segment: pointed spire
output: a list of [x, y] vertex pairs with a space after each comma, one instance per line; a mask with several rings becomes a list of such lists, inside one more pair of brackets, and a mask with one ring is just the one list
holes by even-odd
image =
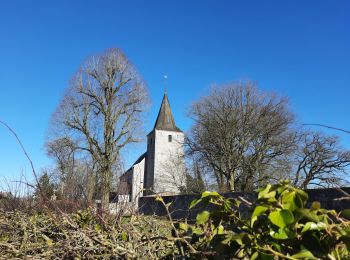
[[162, 76], [164, 77], [164, 93], [166, 96], [167, 92], [167, 82], [168, 76], [166, 75]]
[[158, 114], [154, 129], [161, 130], [166, 130], [171, 131], [182, 132], [176, 125], [172, 114], [168, 98], [166, 92], [163, 97], [162, 103]]

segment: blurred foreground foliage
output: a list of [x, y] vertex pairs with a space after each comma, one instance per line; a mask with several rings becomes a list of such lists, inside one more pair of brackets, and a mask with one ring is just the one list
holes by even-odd
[[[308, 196], [305, 192], [290, 185], [288, 180], [275, 185], [269, 185], [259, 190], [257, 199], [253, 204], [243, 200], [226, 198], [215, 192], [203, 192], [201, 198], [192, 202], [191, 207], [195, 207], [199, 202], [210, 206], [210, 210], [206, 210], [198, 214], [195, 225], [190, 225], [183, 223], [176, 225], [180, 239], [186, 240], [180, 245], [188, 258], [206, 259], [350, 259], [350, 221], [350, 209], [338, 213], [333, 210], [322, 209], [319, 202], [313, 202], [309, 208], [306, 207]], [[243, 202], [248, 209], [241, 216], [239, 208]]]
[[165, 204], [161, 196], [156, 199], [162, 202], [168, 213], [168, 219], [138, 215], [116, 218], [116, 216], [106, 214], [102, 217], [92, 209], [75, 211], [75, 213], [63, 213], [51, 209], [27, 212], [22, 210], [0, 212], [0, 259], [11, 259], [15, 258], [26, 259], [170, 259], [350, 259], [350, 209], [337, 212], [320, 208], [319, 201], [306, 205], [309, 196], [303, 191], [292, 186], [286, 181], [274, 185], [269, 185], [259, 190], [256, 201], [250, 202], [243, 199], [226, 198], [215, 192], [203, 192], [200, 198], [192, 202], [190, 207], [194, 208], [200, 204], [207, 206], [205, 210], [197, 214], [196, 221], [191, 223], [173, 221], [169, 209], [171, 203]]

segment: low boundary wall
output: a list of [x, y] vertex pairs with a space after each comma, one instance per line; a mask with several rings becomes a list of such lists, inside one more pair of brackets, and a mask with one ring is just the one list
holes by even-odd
[[[305, 190], [309, 196], [308, 202], [309, 206], [313, 201], [318, 201], [321, 203], [321, 207], [328, 209], [334, 209], [338, 211], [349, 208], [350, 210], [350, 197], [347, 197], [345, 193], [350, 194], [350, 187], [345, 187], [340, 190], [335, 188], [313, 189], [309, 189]], [[167, 196], [162, 196], [165, 203], [173, 202], [172, 203], [169, 208], [169, 210], [173, 219], [187, 219], [192, 220], [196, 218], [197, 213], [209, 208], [203, 204], [199, 204], [190, 210], [189, 206], [192, 201], [199, 198], [200, 194], [179, 194], [181, 195]], [[139, 197], [139, 213], [146, 215], [166, 216], [166, 211], [162, 203], [156, 200], [155, 196]], [[258, 194], [254, 192], [232, 192], [223, 194], [226, 198], [243, 198], [248, 201], [254, 201]], [[239, 210], [243, 214], [247, 211], [247, 207], [242, 203]]]

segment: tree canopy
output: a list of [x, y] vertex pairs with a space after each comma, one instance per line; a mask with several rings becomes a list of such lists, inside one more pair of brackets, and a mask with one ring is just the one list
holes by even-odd
[[107, 208], [111, 186], [114, 165], [120, 161], [121, 155], [120, 153], [128, 144], [139, 141], [139, 130], [142, 129], [143, 119], [142, 115], [148, 105], [148, 92], [145, 84], [140, 75], [122, 51], [118, 49], [111, 49], [101, 54], [93, 56], [84, 63], [73, 77], [69, 86], [61, 102], [53, 116], [53, 128], [59, 129], [59, 138], [68, 137], [74, 141], [76, 149], [89, 155], [98, 173], [99, 187], [99, 193], [102, 200], [103, 207]]

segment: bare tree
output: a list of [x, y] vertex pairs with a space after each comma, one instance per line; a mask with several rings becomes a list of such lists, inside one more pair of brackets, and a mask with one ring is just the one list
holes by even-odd
[[55, 162], [55, 167], [51, 170], [53, 175], [58, 179], [57, 183], [59, 183], [58, 188], [59, 195], [67, 199], [71, 199], [75, 200], [82, 199], [89, 203], [92, 201], [93, 196], [96, 191], [95, 189], [96, 185], [96, 172], [95, 165], [91, 160], [91, 156], [79, 153], [76, 143], [68, 137], [61, 137], [48, 142], [45, 145], [47, 153]]
[[46, 143], [46, 149], [48, 156], [54, 159], [57, 166], [58, 176], [57, 176], [59, 180], [60, 184], [60, 192], [63, 197], [68, 198], [72, 198], [72, 194], [67, 189], [68, 186], [72, 186], [72, 179], [74, 176], [76, 155], [75, 157], [76, 150], [76, 146], [73, 140], [68, 137], [62, 137], [57, 139], [50, 141]]
[[161, 163], [161, 167], [162, 175], [160, 178], [161, 185], [165, 188], [164, 192], [175, 193], [179, 192], [184, 193], [186, 189], [186, 181], [187, 171], [185, 163], [185, 157], [182, 150], [178, 153], [173, 153], [169, 152], [168, 160]]
[[21, 173], [19, 179], [9, 179], [4, 177], [0, 179], [0, 210], [9, 211], [15, 211], [19, 210], [21, 211], [30, 210], [34, 208], [33, 193], [38, 186], [39, 185], [34, 185], [29, 182], [27, 177], [23, 170]]
[[253, 83], [249, 82], [231, 84], [213, 88], [209, 95], [203, 97], [192, 105], [189, 115], [195, 121], [187, 141], [190, 152], [197, 155], [208, 164], [217, 180], [220, 191], [235, 190], [247, 191], [252, 190], [269, 180], [268, 170], [275, 165], [277, 160], [281, 160], [294, 146], [294, 132], [290, 130], [294, 117], [288, 109], [288, 101], [271, 93], [260, 92]]
[[299, 148], [295, 155], [295, 161], [296, 167], [294, 176], [292, 176], [293, 184], [298, 187], [303, 189], [307, 188], [311, 185], [325, 187], [339, 186], [345, 182], [347, 174], [349, 173], [350, 159], [350, 151], [346, 151], [340, 147], [339, 140], [336, 136], [328, 136], [318, 132], [307, 131], [300, 135]]
[[194, 158], [191, 158], [191, 160], [188, 166], [188, 168], [186, 176], [186, 182], [185, 191], [186, 193], [195, 194], [200, 194], [206, 190], [208, 190], [209, 186], [207, 180], [205, 179], [206, 175], [206, 167], [202, 166], [200, 161], [194, 160]]
[[76, 141], [76, 148], [89, 154], [98, 171], [98, 180], [100, 186], [102, 205], [103, 209], [108, 209], [109, 197], [113, 175], [112, 170], [113, 166], [120, 157], [120, 152], [127, 144], [139, 141], [138, 134], [142, 128], [142, 113], [145, 109], [148, 102], [148, 93], [143, 81], [133, 66], [122, 52], [118, 49], [111, 49], [100, 55], [91, 57], [80, 69], [73, 78], [70, 85], [53, 117], [53, 127], [59, 127], [63, 136], [67, 135], [71, 138]]

